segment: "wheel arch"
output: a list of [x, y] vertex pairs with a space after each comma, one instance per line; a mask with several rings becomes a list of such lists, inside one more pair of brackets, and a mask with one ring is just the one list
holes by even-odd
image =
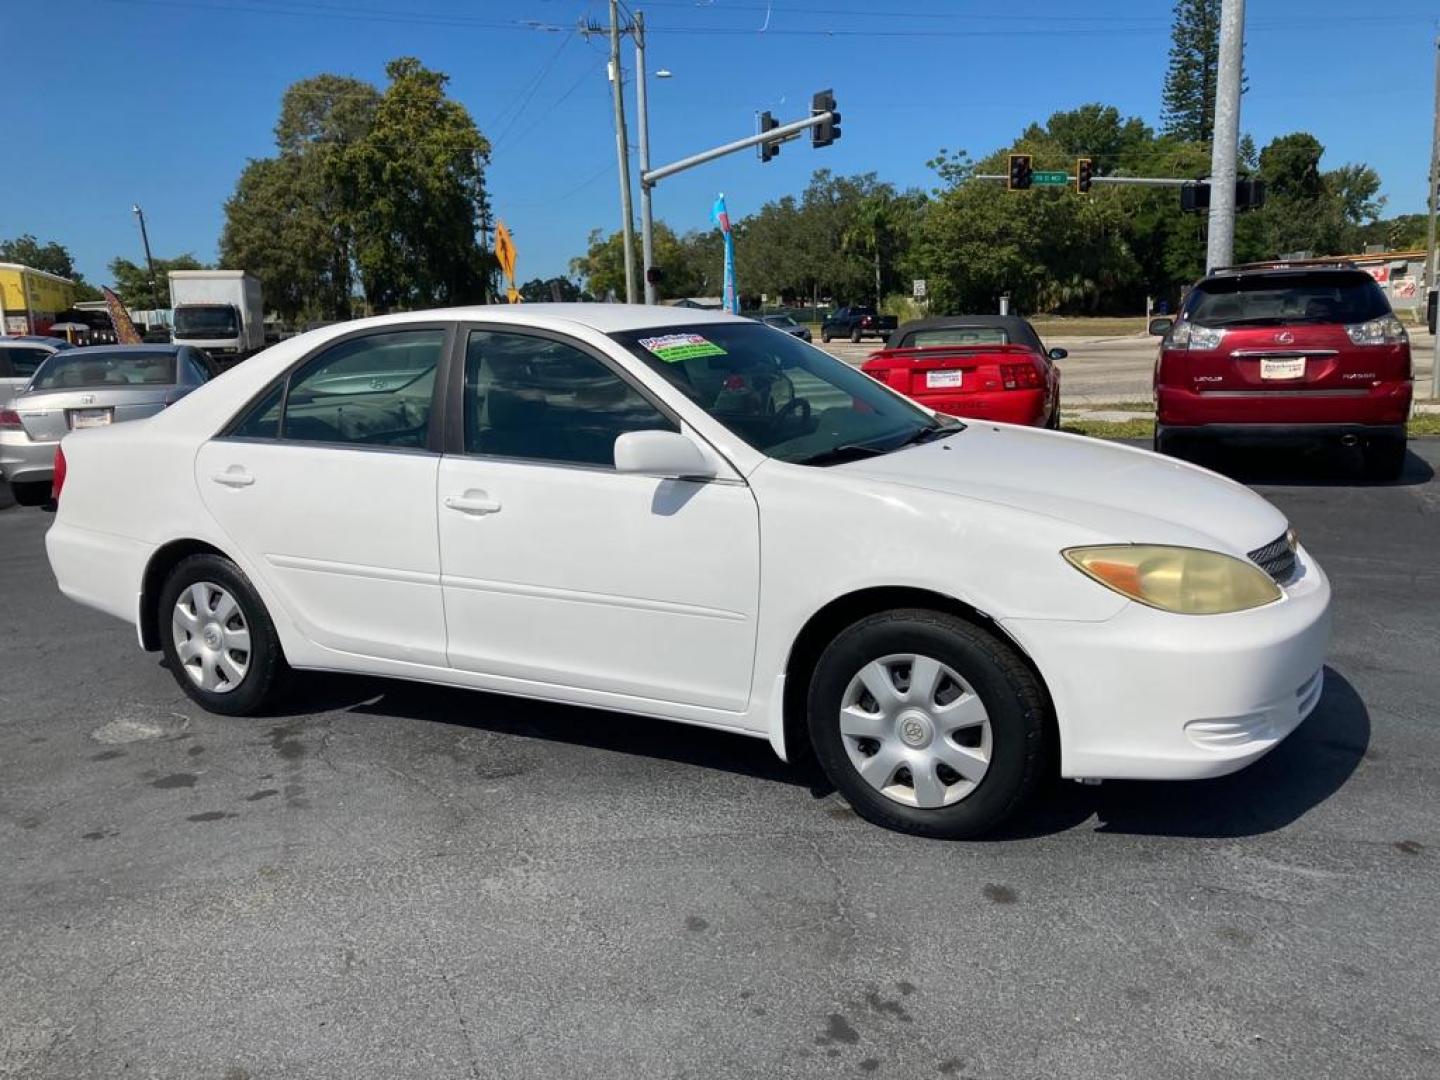
[[1045, 676], [1028, 652], [988, 614], [957, 598], [923, 588], [896, 586], [865, 588], [834, 598], [810, 616], [794, 639], [785, 665], [778, 746], [782, 757], [791, 762], [810, 759], [811, 753], [805, 710], [811, 676], [823, 650], [844, 628], [871, 615], [898, 609], [924, 609], [950, 614], [984, 630], [1008, 645], [1036, 678], [1045, 702], [1047, 739], [1058, 750], [1059, 734], [1053, 701]]
[[154, 652], [161, 650], [159, 618], [159, 598], [165, 582], [171, 572], [181, 561], [193, 555], [208, 554], [230, 559], [227, 553], [212, 544], [192, 538], [169, 541], [151, 555], [143, 574], [139, 601], [138, 620], [139, 639], [143, 650]]

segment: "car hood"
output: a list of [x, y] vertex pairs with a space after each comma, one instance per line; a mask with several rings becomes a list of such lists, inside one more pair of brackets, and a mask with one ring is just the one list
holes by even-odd
[[1109, 542], [1178, 544], [1224, 550], [1241, 555], [1272, 542], [1287, 530], [1286, 518], [1275, 507], [1242, 485], [1201, 468], [1130, 447], [1079, 436], [1008, 425], [972, 422], [961, 432], [947, 439], [836, 467], [836, 471], [915, 488], [997, 504], [1070, 522]]

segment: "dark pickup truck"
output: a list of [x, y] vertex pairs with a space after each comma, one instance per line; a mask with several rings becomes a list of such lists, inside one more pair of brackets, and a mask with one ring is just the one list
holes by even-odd
[[897, 317], [877, 314], [875, 308], [866, 306], [848, 306], [837, 309], [822, 321], [821, 339], [825, 344], [835, 337], [847, 337], [853, 342], [859, 342], [865, 337], [876, 337], [884, 339], [897, 328]]

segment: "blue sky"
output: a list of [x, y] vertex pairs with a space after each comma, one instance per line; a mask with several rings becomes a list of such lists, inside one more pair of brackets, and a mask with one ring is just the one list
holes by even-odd
[[[89, 281], [104, 282], [110, 257], [143, 258], [131, 203], [145, 207], [154, 254], [215, 258], [225, 199], [248, 158], [269, 155], [280, 96], [291, 82], [323, 71], [382, 83], [386, 60], [408, 54], [451, 76], [450, 89], [496, 146], [487, 179], [496, 210], [516, 235], [520, 279], [563, 273], [593, 228], [615, 229], [619, 218], [613, 130], [602, 40], [569, 32], [583, 15], [604, 19], [604, 0], [357, 0], [66, 0], [24, 5], [8, 0], [4, 16], [7, 153], [0, 238], [27, 232], [66, 244]], [[651, 72], [667, 67], [675, 77], [650, 81], [652, 157], [656, 165], [754, 131], [756, 111], [768, 109], [786, 120], [806, 115], [813, 91], [833, 86], [844, 118], [842, 140], [822, 151], [796, 140], [768, 165], [743, 153], [660, 183], [656, 213], [680, 231], [706, 227], [715, 192], [724, 190], [733, 217], [803, 187], [813, 168], [876, 173], [903, 186], [931, 186], [926, 162], [941, 147], [983, 154], [1009, 143], [1028, 121], [1097, 100], [1156, 125], [1169, 36], [1170, 0], [773, 0], [629, 0], [647, 15]], [[1440, 25], [1440, 3], [1403, 0], [1364, 6], [1349, 0], [1248, 0], [1247, 75], [1241, 125], [1261, 144], [1291, 130], [1310, 130], [1327, 146], [1326, 166], [1365, 160], [1381, 173], [1388, 214], [1423, 210], [1428, 164], [1435, 34]]]

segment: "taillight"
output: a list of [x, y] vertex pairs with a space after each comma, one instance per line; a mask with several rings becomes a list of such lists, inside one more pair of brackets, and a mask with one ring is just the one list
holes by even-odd
[[67, 465], [63, 447], [57, 446], [53, 467], [51, 500], [58, 503], [67, 473]]
[[11, 409], [0, 409], [0, 429], [18, 430], [22, 428], [22, 424], [19, 416], [17, 412]]
[[1020, 364], [1000, 364], [1000, 372], [1002, 385], [1006, 390], [1021, 389], [1038, 389], [1041, 385], [1041, 379], [1040, 372], [1033, 363], [1022, 363]]

